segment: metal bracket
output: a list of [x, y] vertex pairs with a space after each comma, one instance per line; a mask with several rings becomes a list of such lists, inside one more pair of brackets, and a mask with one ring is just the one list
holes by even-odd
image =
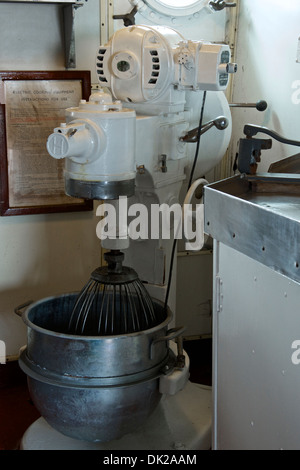
[[56, 4], [62, 6], [64, 31], [65, 63], [66, 68], [76, 68], [75, 44], [74, 29], [74, 22], [75, 10], [83, 5], [83, 3], [77, 0], [0, 0], [0, 3], [35, 3], [40, 5], [45, 4]]
[[233, 170], [235, 171], [237, 168], [240, 173], [255, 174], [257, 167], [257, 163], [260, 162], [261, 150], [268, 149], [272, 147], [272, 139], [262, 139], [244, 138], [239, 140], [239, 150], [236, 156], [236, 161], [235, 161]]
[[65, 53], [65, 60], [66, 68], [76, 68], [75, 40], [74, 28], [74, 24], [75, 10], [83, 4], [67, 4], [63, 6], [63, 17], [64, 31]]

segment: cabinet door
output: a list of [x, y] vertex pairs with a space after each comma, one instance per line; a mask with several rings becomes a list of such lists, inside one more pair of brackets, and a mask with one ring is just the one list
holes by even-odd
[[214, 350], [213, 354], [214, 420], [213, 445], [215, 449], [299, 449], [300, 414], [299, 407], [300, 367], [297, 354], [300, 342], [299, 313], [300, 285], [284, 276], [219, 242], [215, 242], [214, 257], [214, 295], [213, 330]]

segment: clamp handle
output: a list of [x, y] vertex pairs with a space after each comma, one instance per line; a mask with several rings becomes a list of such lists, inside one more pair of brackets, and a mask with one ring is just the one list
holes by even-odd
[[125, 27], [132, 26], [130, 25], [135, 25], [135, 14], [137, 13], [138, 9], [137, 5], [136, 7], [135, 5], [134, 8], [128, 13], [127, 14], [113, 15], [113, 19], [122, 19]]
[[254, 136], [258, 133], [260, 132], [268, 135], [278, 141], [285, 144], [297, 146], [300, 146], [300, 141], [290, 140], [292, 139], [287, 139], [281, 136], [277, 133], [265, 127], [261, 126], [256, 126], [252, 124], [248, 124], [244, 126], [244, 130], [243, 131], [245, 135], [249, 138], [253, 137]]
[[215, 10], [216, 11], [220, 11], [224, 9], [225, 8], [229, 8], [236, 7], [236, 3], [232, 2], [227, 2], [224, 0], [211, 0], [209, 4], [211, 8]]

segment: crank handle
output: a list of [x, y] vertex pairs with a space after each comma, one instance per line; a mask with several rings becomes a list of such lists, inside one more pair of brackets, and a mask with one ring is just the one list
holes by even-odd
[[[227, 128], [229, 123], [228, 119], [224, 116], [220, 116], [216, 118], [215, 119], [208, 122], [201, 127], [200, 134], [201, 135], [208, 131], [210, 129], [215, 126], [218, 130], [223, 130]], [[186, 142], [197, 142], [199, 134], [199, 127], [197, 127], [187, 132], [184, 136], [180, 137], [179, 141]]]

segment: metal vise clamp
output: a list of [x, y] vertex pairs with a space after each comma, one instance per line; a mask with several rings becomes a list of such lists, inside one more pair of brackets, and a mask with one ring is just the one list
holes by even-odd
[[300, 142], [298, 141], [287, 139], [272, 131], [265, 127], [252, 125], [251, 123], [244, 126], [244, 134], [248, 137], [240, 139], [239, 144], [239, 150], [235, 160], [234, 170], [238, 169], [239, 173], [255, 174], [258, 162], [260, 162], [261, 150], [270, 149], [272, 146], [272, 139], [261, 139], [253, 138], [253, 136], [260, 132], [268, 135], [280, 142], [289, 145], [300, 146]]

